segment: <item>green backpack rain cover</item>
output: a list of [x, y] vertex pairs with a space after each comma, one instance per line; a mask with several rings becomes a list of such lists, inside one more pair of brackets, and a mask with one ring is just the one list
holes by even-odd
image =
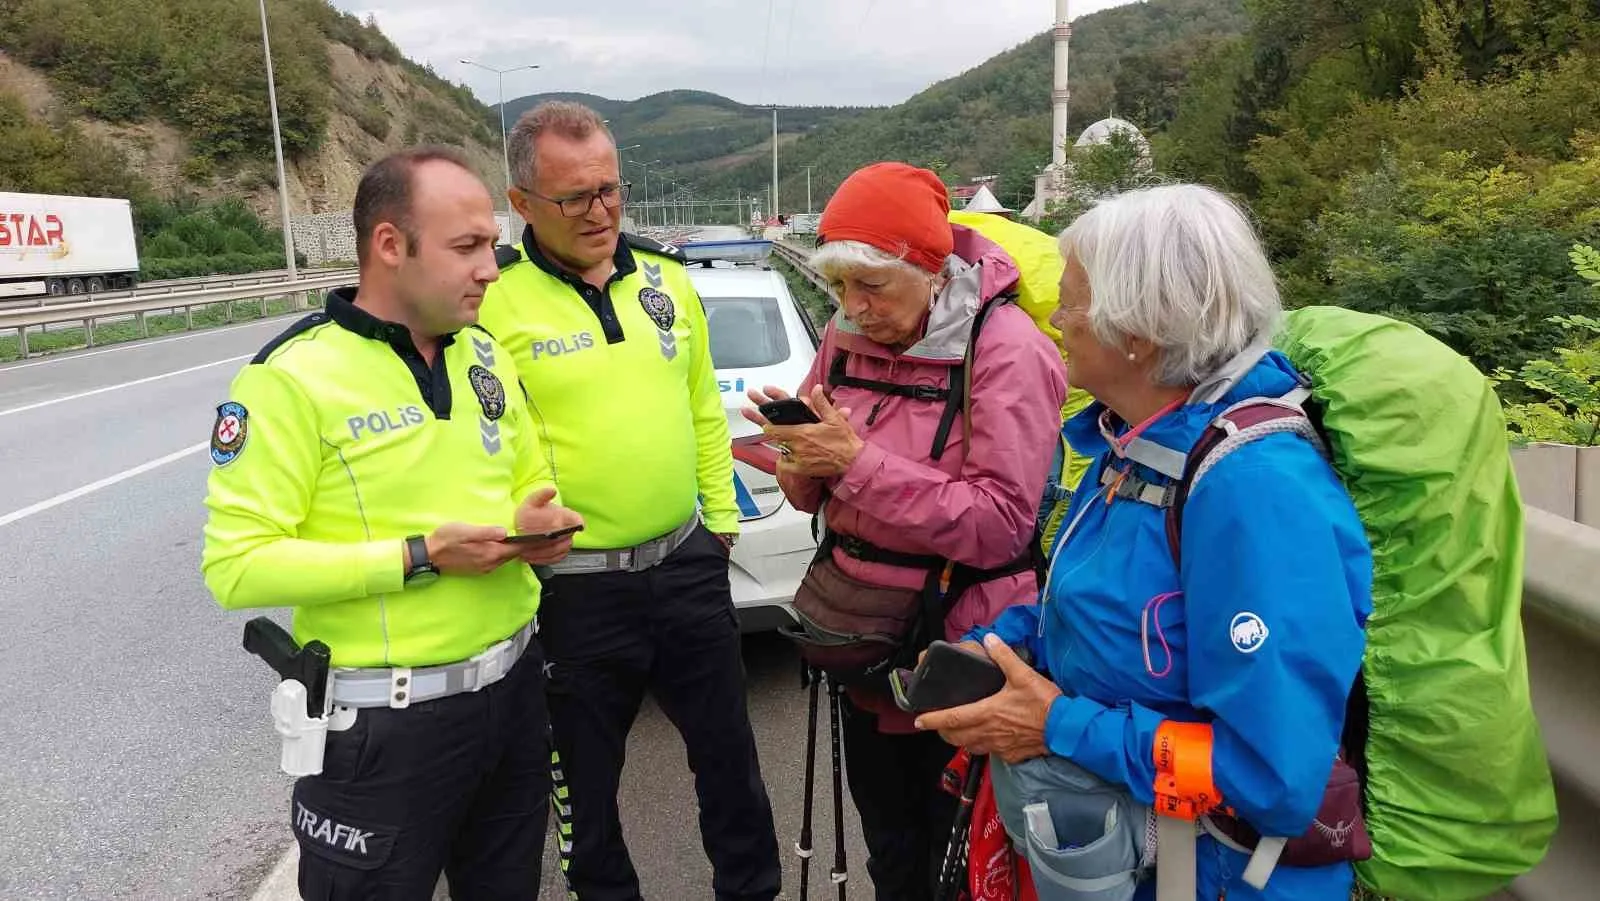
[[1493, 893], [1541, 861], [1557, 824], [1556, 802], [1540, 731], [1531, 707], [1521, 612], [1524, 518], [1499, 402], [1488, 380], [1463, 357], [1417, 328], [1392, 319], [1328, 306], [1291, 311], [1277, 345], [1309, 379], [1336, 468], [1357, 507], [1372, 546], [1375, 569], [1364, 678], [1369, 709], [1365, 754], [1367, 818], [1375, 856], [1356, 866], [1359, 880], [1373, 890], [1409, 901], [1464, 901]]

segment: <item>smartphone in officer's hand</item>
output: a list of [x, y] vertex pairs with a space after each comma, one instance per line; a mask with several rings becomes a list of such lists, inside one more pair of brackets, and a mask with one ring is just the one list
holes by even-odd
[[540, 533], [528, 533], [512, 535], [508, 535], [503, 541], [507, 543], [522, 544], [534, 543], [558, 539], [582, 530], [583, 526], [579, 524], [550, 532]]
[[890, 675], [891, 687], [897, 706], [910, 713], [922, 713], [975, 703], [1000, 691], [1006, 683], [1003, 671], [985, 654], [937, 639], [931, 644], [916, 670], [896, 669]]
[[815, 424], [821, 421], [807, 404], [798, 398], [785, 398], [785, 399], [769, 401], [758, 406], [759, 411], [772, 425], [785, 426]]

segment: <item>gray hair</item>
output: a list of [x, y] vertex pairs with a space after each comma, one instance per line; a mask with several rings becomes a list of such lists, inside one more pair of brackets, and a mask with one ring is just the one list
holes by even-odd
[[831, 281], [846, 272], [862, 268], [881, 270], [903, 269], [925, 276], [929, 274], [926, 270], [906, 261], [904, 256], [908, 248], [899, 256], [892, 255], [877, 247], [860, 241], [842, 240], [825, 243], [814, 251], [808, 262], [810, 267]]
[[1093, 298], [1087, 316], [1098, 341], [1122, 349], [1130, 337], [1150, 341], [1160, 350], [1155, 379], [1164, 386], [1196, 385], [1261, 337], [1271, 340], [1283, 315], [1276, 281], [1257, 235], [1242, 208], [1214, 189], [1198, 185], [1180, 184], [1133, 190], [1103, 201], [1075, 220], [1059, 237], [1062, 257], [1075, 257], [1087, 272]]
[[586, 140], [597, 131], [604, 132], [610, 139], [611, 133], [598, 112], [580, 103], [564, 101], [546, 101], [521, 115], [511, 130], [507, 139], [509, 160], [513, 184], [528, 188], [536, 178], [536, 160], [535, 145], [541, 134], [550, 133], [573, 140]]

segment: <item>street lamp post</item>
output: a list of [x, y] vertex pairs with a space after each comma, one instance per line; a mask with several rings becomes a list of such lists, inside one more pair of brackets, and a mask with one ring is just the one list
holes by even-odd
[[267, 76], [280, 205], [285, 257], [290, 281], [297, 281], [297, 270], [290, 217], [285, 170], [282, 148], [280, 125], [275, 92], [275, 81], [271, 56], [265, 0], [259, 1], [264, 52]]
[[[626, 181], [625, 168], [629, 163], [626, 157], [628, 151], [640, 149], [643, 145], [637, 144], [622, 147], [618, 147], [617, 150], [619, 157], [619, 177]], [[609, 125], [609, 120], [604, 121]]]
[[[508, 192], [512, 185], [509, 169], [508, 142], [504, 104], [503, 76], [509, 73], [526, 69], [539, 69], [538, 65], [525, 65], [512, 67], [504, 69], [497, 69], [469, 59], [464, 58], [459, 61], [463, 64], [474, 66], [493, 73], [497, 75], [499, 100], [498, 107], [502, 136], [502, 146], [505, 183]], [[507, 212], [509, 217], [511, 211], [509, 197], [507, 197]]]
[[645, 226], [648, 227], [651, 223], [649, 206], [650, 202], [650, 198], [648, 188], [648, 173], [651, 166], [658, 165], [663, 161], [659, 159], [645, 163], [635, 162], [632, 164], [639, 167], [644, 170], [644, 176], [643, 187], [645, 196], [645, 200], [643, 205], [645, 217]]

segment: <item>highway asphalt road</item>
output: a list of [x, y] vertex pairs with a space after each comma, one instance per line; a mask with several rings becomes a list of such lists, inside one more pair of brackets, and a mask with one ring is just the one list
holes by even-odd
[[[209, 430], [230, 378], [258, 348], [293, 320], [287, 318], [0, 366], [0, 544], [9, 565], [0, 571], [0, 745], [0, 899], [251, 899], [289, 846], [288, 779], [277, 770], [278, 746], [266, 709], [274, 677], [238, 646], [243, 622], [254, 614], [221, 612], [206, 593], [198, 569]], [[659, 711], [647, 703], [633, 734], [623, 796], [624, 822], [649, 899], [709, 898], [709, 868], [699, 844], [692, 788], [681, 744]], [[785, 857], [785, 898], [797, 898], [798, 862], [792, 851], [801, 813], [805, 710], [794, 651], [774, 636], [756, 636], [745, 643], [752, 709]], [[823, 898], [833, 854], [825, 705], [819, 759], [813, 897]], [[852, 898], [871, 896], [855, 816], [846, 799]], [[545, 897], [561, 898], [552, 838]]]

